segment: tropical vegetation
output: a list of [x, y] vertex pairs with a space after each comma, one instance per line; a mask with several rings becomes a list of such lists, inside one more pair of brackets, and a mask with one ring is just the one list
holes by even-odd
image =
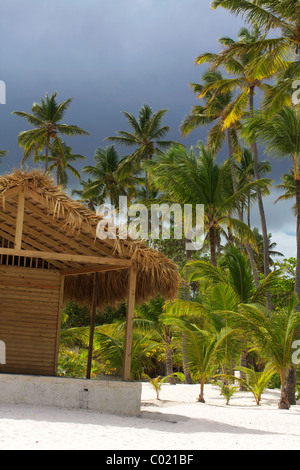
[[[278, 407], [286, 409], [296, 403], [296, 388], [300, 379], [298, 365], [295, 361], [295, 346], [300, 340], [300, 100], [293, 99], [294, 83], [300, 79], [300, 0], [213, 0], [212, 9], [223, 8], [246, 21], [235, 39], [228, 36], [219, 39], [219, 51], [213, 53], [200, 51], [195, 64], [207, 67], [202, 76], [202, 82], [189, 84], [198, 102], [183, 119], [179, 127], [183, 143], [166, 139], [171, 127], [162, 123], [167, 117], [167, 108], [154, 111], [147, 103], [135, 114], [123, 111], [128, 128], [106, 138], [112, 145], [97, 148], [92, 158], [73, 151], [63, 138], [88, 135], [87, 131], [77, 126], [63, 123], [72, 99], [58, 103], [56, 93], [48, 94], [33, 104], [31, 113], [17, 111], [13, 113], [34, 128], [19, 133], [18, 142], [23, 151], [22, 164], [33, 156], [33, 164], [44, 163], [45, 172], [49, 173], [77, 199], [94, 212], [100, 204], [112, 204], [118, 210], [119, 196], [126, 196], [133, 202], [145, 203], [149, 209], [151, 204], [203, 205], [204, 231], [201, 247], [197, 251], [186, 247], [195, 237], [196, 217], [179, 240], [171, 226], [170, 238], [145, 241], [171, 258], [178, 264], [182, 277], [182, 286], [175, 301], [169, 302], [160, 297], [136, 308], [134, 324], [131, 376], [132, 380], [149, 380], [158, 396], [163, 383], [175, 384], [179, 381], [199, 384], [198, 403], [205, 403], [205, 388], [208, 383], [218, 386], [227, 403], [242, 389], [251, 392], [257, 405], [262, 404], [264, 390], [276, 384], [282, 390]], [[120, 375], [123, 367], [126, 305], [122, 303], [118, 308], [108, 308], [97, 313], [91, 378]], [[63, 311], [59, 365], [60, 376], [85, 377], [89, 337], [89, 309], [70, 302]], [[295, 219], [295, 256], [288, 259], [277, 250], [276, 241], [268, 231], [264, 199], [271, 191], [278, 192], [275, 207], [280, 210], [281, 200], [292, 200]], [[287, 167], [279, 185], [270, 178], [273, 157], [285, 158]], [[186, 135], [195, 135], [199, 126], [207, 130], [207, 138], [188, 148], [183, 144]], [[260, 216], [259, 227], [253, 227], [252, 214], [256, 208]], [[90, 163], [81, 169], [76, 168], [78, 161], [85, 159]], [[130, 154], [120, 155], [124, 147]], [[6, 152], [0, 151], [0, 163]], [[222, 158], [225, 144], [226, 159]], [[70, 176], [77, 182], [75, 188]]]

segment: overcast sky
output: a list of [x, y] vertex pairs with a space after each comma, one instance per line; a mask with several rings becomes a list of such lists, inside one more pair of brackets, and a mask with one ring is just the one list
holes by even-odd
[[[212, 11], [208, 0], [1, 0], [0, 28], [1, 32], [0, 51], [1, 62], [0, 79], [5, 81], [7, 89], [6, 105], [0, 105], [0, 149], [9, 150], [9, 156], [1, 168], [2, 172], [19, 166], [22, 158], [22, 152], [17, 143], [18, 132], [29, 128], [26, 122], [10, 113], [15, 110], [30, 112], [33, 102], [56, 90], [59, 103], [73, 96], [74, 100], [65, 117], [64, 122], [78, 125], [90, 133], [90, 137], [77, 137], [67, 140], [74, 152], [85, 155], [86, 161], [78, 164], [78, 169], [87, 164], [92, 164], [96, 148], [110, 145], [104, 139], [119, 130], [127, 130], [127, 123], [121, 111], [126, 110], [136, 115], [143, 104], [148, 103], [154, 112], [161, 108], [169, 109], [162, 124], [172, 126], [168, 138], [180, 141], [179, 127], [184, 117], [197, 102], [189, 86], [189, 82], [200, 82], [205, 68], [193, 65], [195, 59], [201, 52], [218, 52], [217, 38], [227, 35], [235, 37], [242, 24], [241, 19], [232, 16], [223, 9]], [[278, 193], [265, 200], [269, 231], [286, 256], [295, 256], [295, 219], [291, 210], [291, 204], [272, 204]], [[272, 161], [273, 171], [272, 176], [277, 182], [282, 172], [288, 172], [290, 161]], [[195, 131], [183, 141], [187, 146], [194, 145], [201, 139], [205, 140], [206, 129]], [[259, 218], [254, 210], [253, 224], [259, 226]], [[226, 148], [218, 158], [226, 158]], [[121, 147], [120, 154], [125, 154]]]

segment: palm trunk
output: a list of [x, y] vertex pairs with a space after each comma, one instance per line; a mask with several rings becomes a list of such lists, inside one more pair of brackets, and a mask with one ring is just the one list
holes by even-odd
[[285, 390], [289, 404], [292, 406], [296, 405], [296, 366], [292, 365], [289, 370], [287, 374], [285, 386]]
[[248, 201], [247, 214], [247, 224], [250, 229], [251, 229], [251, 218], [250, 213], [251, 215], [250, 202], [250, 197], [248, 197]]
[[[244, 350], [240, 358], [240, 367], [248, 368], [246, 367], [248, 366], [247, 357], [248, 351], [246, 350]], [[245, 391], [246, 389], [246, 388], [241, 381], [239, 387], [240, 391]], [[245, 375], [241, 370], [239, 375], [241, 380], [242, 378], [244, 381], [246, 377]]]
[[[187, 384], [191, 384], [193, 383], [190, 371], [188, 358], [187, 337], [185, 333], [182, 333], [182, 354], [183, 370], [185, 378], [185, 383]], [[187, 267], [186, 270], [185, 274], [186, 280], [185, 285], [186, 283], [185, 294], [185, 300], [189, 301], [190, 299], [190, 287], [188, 282], [187, 273]], [[188, 263], [191, 259], [191, 252], [190, 250], [186, 250], [186, 263]], [[186, 243], [190, 243], [190, 240], [186, 240]]]
[[[249, 243], [247, 241], [245, 244], [245, 248], [249, 257], [250, 262], [254, 278], [256, 289], [258, 289], [259, 285], [259, 279], [256, 265], [253, 254], [252, 249]], [[237, 186], [236, 175], [234, 166], [232, 162], [231, 163], [231, 172], [233, 185], [234, 193], [236, 193], [238, 189]], [[233, 151], [232, 138], [230, 133], [230, 129], [227, 130], [227, 135], [229, 152], [229, 156], [233, 155]], [[238, 216], [239, 220], [243, 222], [243, 215], [242, 211], [238, 208]], [[248, 208], [248, 218], [250, 213]]]
[[51, 136], [47, 135], [46, 145], [45, 154], [45, 173], [47, 173], [48, 169], [48, 163], [49, 149], [50, 141], [50, 137]]
[[150, 196], [149, 185], [149, 181], [148, 172], [146, 172], [145, 175], [145, 182], [146, 196], [146, 200], [148, 203]]
[[295, 174], [296, 197], [297, 217], [296, 237], [297, 249], [296, 273], [295, 284], [295, 291], [298, 296], [299, 302], [300, 304], [300, 176], [299, 176]]
[[215, 229], [214, 227], [210, 227], [209, 231], [210, 249], [211, 262], [214, 267], [217, 267], [216, 252], [216, 238]]
[[[261, 191], [258, 189], [257, 194], [258, 204], [260, 216], [262, 233], [263, 238], [264, 252], [264, 274], [265, 278], [269, 275], [270, 271], [269, 262], [269, 247], [267, 227], [265, 213], [262, 198]], [[260, 178], [258, 166], [258, 149], [256, 141], [254, 141], [251, 146], [253, 155], [253, 165], [254, 173], [256, 180], [259, 180]], [[251, 87], [250, 90], [249, 100], [250, 106], [250, 113], [253, 113], [254, 109], [254, 87]], [[271, 311], [271, 300], [269, 292], [267, 295], [267, 308]]]
[[[295, 292], [297, 295], [299, 300], [298, 309], [300, 306], [300, 177], [297, 173], [297, 168], [294, 169], [295, 177], [296, 197], [297, 219], [296, 234], [297, 254], [296, 265], [295, 288]], [[296, 399], [295, 395], [296, 389], [296, 368], [292, 365], [289, 370], [286, 379], [285, 388], [285, 392], [290, 405], [296, 405]], [[296, 157], [298, 161], [298, 154]]]
[[205, 403], [204, 394], [205, 379], [205, 375], [204, 377], [201, 377], [200, 386], [200, 394], [198, 398], [198, 402], [203, 403]]
[[173, 354], [171, 344], [171, 340], [172, 340], [169, 326], [165, 325], [164, 327], [165, 333], [166, 354], [166, 372], [167, 376], [168, 376], [172, 376], [168, 379], [170, 384], [175, 385], [175, 380], [173, 376], [172, 377], [173, 371], [173, 361], [172, 356]]
[[288, 410], [290, 407], [290, 406], [287, 394], [286, 385], [286, 371], [282, 370], [280, 371], [281, 385], [281, 395], [280, 400], [278, 406], [279, 409], [284, 409]]

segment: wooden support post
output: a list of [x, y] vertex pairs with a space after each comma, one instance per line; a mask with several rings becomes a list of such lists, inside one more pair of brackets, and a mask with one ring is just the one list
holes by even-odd
[[125, 339], [124, 358], [123, 367], [123, 381], [129, 381], [131, 377], [131, 360], [132, 352], [133, 330], [134, 312], [135, 304], [136, 282], [136, 269], [132, 266], [129, 270], [128, 288], [127, 301], [126, 326]]
[[60, 344], [61, 323], [61, 322], [64, 299], [64, 293], [65, 277], [61, 276], [60, 289], [60, 295], [58, 311], [57, 323], [57, 327], [56, 346], [55, 357], [54, 370], [53, 375], [57, 375], [58, 361], [59, 352]]
[[21, 250], [22, 241], [23, 227], [24, 218], [25, 200], [25, 195], [24, 193], [20, 193], [18, 199], [18, 205], [16, 222], [15, 239], [15, 243], [14, 245], [16, 250]]
[[95, 326], [96, 314], [97, 306], [98, 286], [99, 274], [96, 272], [94, 275], [93, 295], [92, 302], [91, 316], [90, 329], [89, 348], [88, 352], [88, 356], [87, 371], [86, 378], [89, 379], [91, 378], [91, 372], [92, 360], [93, 352], [94, 334]]

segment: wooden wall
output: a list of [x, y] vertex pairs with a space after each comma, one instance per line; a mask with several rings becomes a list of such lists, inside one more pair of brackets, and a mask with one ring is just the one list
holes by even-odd
[[57, 272], [45, 269], [35, 269], [20, 267], [0, 265], [0, 339], [6, 343], [6, 365], [0, 365], [0, 373], [30, 374], [39, 375], [57, 375], [57, 362], [59, 345], [60, 319], [62, 304], [63, 285], [60, 274]]

